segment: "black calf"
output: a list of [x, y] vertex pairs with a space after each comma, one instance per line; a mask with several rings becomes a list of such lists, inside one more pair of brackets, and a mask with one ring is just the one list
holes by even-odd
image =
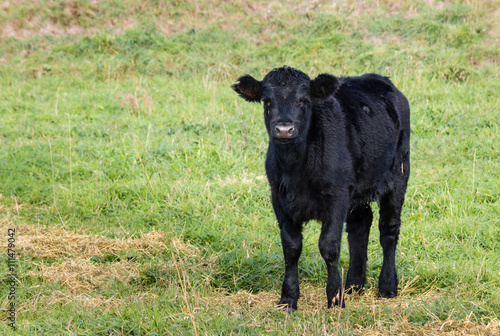
[[347, 223], [350, 261], [346, 284], [347, 290], [362, 290], [366, 281], [367, 244], [373, 217], [369, 202], [378, 200], [380, 204], [380, 242], [383, 248], [383, 264], [379, 280], [379, 296], [386, 298], [396, 297], [398, 281], [395, 265], [395, 254], [401, 222], [400, 217], [410, 171], [409, 152], [410, 122], [410, 111], [408, 101], [389, 79], [375, 74], [367, 74], [357, 77], [345, 77], [337, 78], [328, 74], [322, 74], [312, 80], [304, 73], [286, 66], [270, 71], [261, 82], [248, 75], [240, 77], [233, 88], [244, 99], [251, 102], [263, 102], [265, 123], [269, 136], [269, 144], [266, 161], [266, 171], [271, 188], [272, 204], [280, 227], [285, 263], [285, 275], [280, 303], [287, 306], [288, 310], [296, 309], [299, 296], [298, 263], [302, 248], [302, 224], [312, 219], [321, 220], [322, 226], [319, 241], [319, 250], [326, 263], [328, 275], [326, 290], [328, 306], [343, 305], [343, 289], [338, 270], [338, 263], [343, 223]]

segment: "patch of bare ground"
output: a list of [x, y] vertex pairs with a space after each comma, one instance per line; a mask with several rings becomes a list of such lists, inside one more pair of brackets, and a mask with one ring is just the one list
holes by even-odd
[[389, 8], [384, 15], [389, 16], [397, 14], [400, 14], [407, 18], [413, 17], [418, 13], [417, 9], [407, 2], [395, 0], [350, 0], [352, 1], [336, 2], [332, 5], [343, 12], [348, 12], [350, 16], [355, 18], [367, 15], [370, 16], [374, 15], [381, 8]]
[[49, 21], [41, 22], [39, 18], [35, 18], [25, 27], [20, 27], [14, 22], [7, 22], [0, 27], [0, 37], [13, 37], [23, 39], [38, 35], [49, 35], [58, 37], [61, 36], [83, 35], [87, 35], [98, 30], [96, 29], [85, 29], [77, 25], [72, 25], [65, 27]]
[[36, 36], [42, 36], [47, 35], [56, 37], [83, 36], [91, 36], [102, 30], [107, 30], [115, 34], [118, 34], [134, 26], [135, 22], [135, 18], [125, 18], [122, 20], [114, 20], [99, 27], [83, 27], [74, 22], [72, 22], [67, 25], [63, 25], [48, 19], [43, 20], [42, 18], [37, 16], [30, 19], [28, 23], [21, 24], [18, 19], [8, 22], [4, 22], [0, 27], [0, 38], [11, 38], [24, 39]]
[[[361, 0], [342, 2], [323, 0], [306, 1], [302, 0], [289, 0], [285, 2], [271, 1], [255, 1], [249, 2], [240, 0], [232, 1], [225, 0], [193, 1], [188, 1], [184, 9], [173, 8], [171, 4], [152, 1], [131, 2], [126, 10], [117, 17], [111, 17], [110, 13], [106, 12], [106, 1], [92, 1], [86, 6], [82, 6], [78, 1], [61, 1], [58, 5], [63, 7], [59, 14], [55, 15], [47, 14], [27, 14], [23, 17], [7, 18], [0, 27], [0, 38], [12, 37], [22, 39], [42, 35], [62, 36], [87, 35], [93, 35], [102, 30], [107, 30], [116, 34], [134, 26], [141, 16], [150, 16], [159, 30], [166, 34], [174, 34], [189, 28], [197, 29], [202, 26], [215, 24], [227, 31], [233, 31], [244, 18], [252, 18], [260, 22], [269, 22], [272, 27], [274, 18], [284, 15], [294, 15], [298, 17], [308, 14], [329, 12], [333, 13], [341, 11], [348, 12], [354, 17], [369, 14], [381, 6], [389, 7], [391, 13], [404, 12], [410, 16], [416, 13], [415, 9], [404, 5], [404, 2], [392, 0], [374, 1], [361, 1]], [[3, 1], [2, 10], [7, 11], [13, 7], [24, 6], [20, 1]], [[92, 24], [84, 24], [86, 19], [91, 20]], [[35, 11], [37, 7], [32, 4], [33, 8], [28, 13]], [[47, 6], [56, 6], [50, 1]]]
[[[200, 2], [196, 1], [187, 1], [185, 7], [177, 8], [170, 3], [159, 3], [149, 0], [129, 3], [127, 8], [117, 16], [108, 12], [106, 1], [93, 1], [86, 7], [75, 1], [61, 1], [59, 5], [64, 7], [58, 16], [40, 14], [18, 18], [7, 18], [0, 26], [0, 38], [12, 37], [22, 39], [40, 35], [63, 36], [91, 36], [104, 29], [113, 34], [118, 34], [132, 27], [144, 17], [150, 17], [150, 22], [154, 22], [157, 29], [167, 35], [175, 34], [190, 28], [196, 30], [206, 26], [216, 25], [226, 31], [238, 31], [240, 35], [246, 33], [240, 22], [266, 22], [257, 38], [257, 43], [265, 42], [279, 30], [279, 22], [293, 20], [314, 20], [315, 14], [324, 13], [337, 13], [350, 15], [355, 26], [362, 24], [363, 16], [383, 15], [387, 16], [400, 15], [409, 18], [416, 16], [419, 12], [413, 3], [394, 0], [359, 0], [341, 1], [319, 0], [308, 1], [300, 0], [289, 0], [285, 2], [272, 1], [214, 0]], [[442, 10], [450, 4], [450, 0], [441, 1], [425, 0], [427, 6]], [[372, 37], [376, 45], [389, 38], [397, 43], [401, 40], [396, 36]], [[5, 11], [14, 6], [22, 6], [18, 1], [11, 2], [6, 1], [2, 4]]]

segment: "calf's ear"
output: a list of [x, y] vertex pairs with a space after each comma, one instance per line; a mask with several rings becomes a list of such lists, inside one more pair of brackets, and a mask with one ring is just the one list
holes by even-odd
[[262, 82], [255, 79], [249, 75], [246, 75], [239, 77], [236, 84], [232, 85], [233, 90], [238, 93], [241, 97], [247, 101], [252, 102], [260, 102], [262, 93]]
[[338, 78], [332, 75], [328, 74], [319, 74], [315, 79], [311, 81], [310, 86], [310, 95], [313, 100], [321, 101], [336, 93], [340, 85], [340, 82]]

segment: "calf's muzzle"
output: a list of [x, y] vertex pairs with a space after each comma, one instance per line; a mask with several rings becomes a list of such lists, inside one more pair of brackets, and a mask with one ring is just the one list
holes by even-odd
[[285, 123], [279, 123], [274, 126], [273, 131], [273, 135], [276, 139], [285, 140], [291, 139], [295, 138], [297, 134], [297, 130], [295, 126], [293, 124]]

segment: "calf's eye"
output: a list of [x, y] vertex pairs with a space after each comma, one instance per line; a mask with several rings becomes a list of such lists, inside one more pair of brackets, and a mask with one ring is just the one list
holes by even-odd
[[270, 112], [271, 103], [270, 100], [266, 99], [264, 100], [263, 100], [265, 111], [266, 109], [267, 114], [271, 113]]
[[309, 103], [309, 100], [305, 99], [301, 99], [299, 102], [300, 107], [302, 108], [306, 107]]

